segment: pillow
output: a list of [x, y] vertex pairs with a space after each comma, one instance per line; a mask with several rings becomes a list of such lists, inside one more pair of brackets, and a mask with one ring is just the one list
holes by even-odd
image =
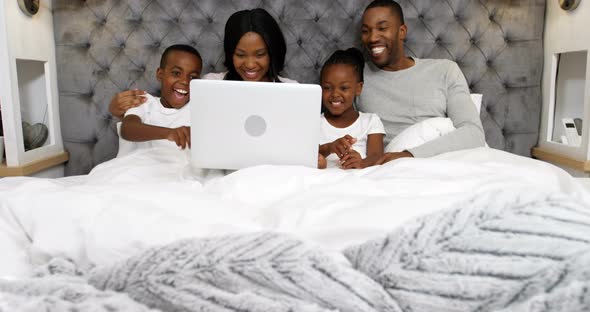
[[455, 128], [450, 118], [437, 117], [435, 118], [430, 118], [415, 124], [407, 128], [394, 138], [385, 148], [385, 153], [394, 152], [399, 152], [413, 148], [451, 132], [455, 130]]
[[482, 99], [483, 95], [482, 94], [478, 94], [472, 93], [474, 94], [470, 94], [472, 100], [475, 106], [478, 113], [479, 114], [481, 110]]
[[116, 125], [117, 129], [117, 132], [119, 139], [118, 138], [119, 143], [119, 147], [118, 152], [116, 157], [121, 157], [126, 155], [132, 152], [136, 149], [137, 146], [135, 142], [129, 141], [122, 138], [121, 133], [121, 128], [122, 122], [118, 122]]
[[[385, 148], [384, 152], [399, 152], [419, 146], [427, 142], [449, 133], [456, 129], [453, 124], [450, 118], [437, 117], [424, 120], [407, 128], [394, 138]], [[471, 98], [479, 115], [482, 101], [482, 94], [471, 94]]]

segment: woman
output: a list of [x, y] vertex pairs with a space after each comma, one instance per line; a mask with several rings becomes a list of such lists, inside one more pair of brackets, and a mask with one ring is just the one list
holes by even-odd
[[[205, 74], [202, 79], [255, 81], [296, 83], [296, 81], [278, 76], [283, 69], [286, 52], [286, 45], [284, 37], [278, 24], [268, 12], [260, 8], [256, 9], [239, 11], [231, 15], [226, 24], [224, 38], [224, 47], [226, 72]], [[110, 103], [109, 110], [113, 116], [121, 118], [128, 109], [141, 105], [146, 101], [143, 90], [129, 90], [117, 94]]]

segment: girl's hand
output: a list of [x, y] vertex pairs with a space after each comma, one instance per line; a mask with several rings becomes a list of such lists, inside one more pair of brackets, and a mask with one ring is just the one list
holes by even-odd
[[352, 146], [356, 141], [357, 140], [349, 135], [345, 135], [344, 137], [338, 139], [331, 143], [331, 148], [330, 152], [335, 154], [341, 159], [346, 155], [352, 150]]
[[318, 153], [318, 169], [323, 169], [327, 168], [327, 162], [326, 158], [322, 155]]
[[190, 127], [182, 126], [182, 127], [171, 129], [170, 130], [166, 138], [167, 140], [175, 142], [177, 146], [178, 146], [183, 149], [184, 149], [188, 146], [190, 149]]
[[117, 118], [122, 119], [126, 111], [131, 108], [136, 107], [146, 102], [147, 98], [144, 96], [146, 92], [142, 90], [129, 90], [118, 93], [114, 96], [110, 103], [109, 108], [110, 113]]
[[352, 149], [351, 149], [349, 153], [342, 157], [340, 162], [341, 164], [341, 168], [344, 169], [360, 169], [365, 168], [362, 157], [361, 156], [358, 152]]

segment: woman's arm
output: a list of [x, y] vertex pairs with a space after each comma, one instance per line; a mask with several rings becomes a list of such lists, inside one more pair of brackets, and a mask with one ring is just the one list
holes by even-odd
[[126, 111], [131, 108], [141, 105], [147, 101], [147, 98], [143, 95], [146, 95], [146, 92], [142, 90], [127, 90], [129, 91], [124, 91], [117, 94], [113, 97], [110, 103], [109, 108], [110, 113], [116, 118], [123, 119]]

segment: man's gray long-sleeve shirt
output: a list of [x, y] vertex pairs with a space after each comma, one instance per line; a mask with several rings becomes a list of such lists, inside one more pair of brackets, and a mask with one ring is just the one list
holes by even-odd
[[471, 99], [465, 78], [456, 63], [449, 60], [427, 59], [415, 59], [415, 65], [407, 69], [396, 71], [388, 71], [382, 70], [369, 63], [365, 66], [364, 75], [364, 87], [357, 106], [360, 111], [374, 113], [380, 117], [385, 127], [386, 135], [384, 144], [388, 144], [391, 140], [409, 126], [430, 118], [439, 117], [449, 117], [457, 130], [419, 146], [408, 150], [415, 157], [429, 157], [447, 152], [484, 146], [485, 138], [482, 124], [476, 109]]

